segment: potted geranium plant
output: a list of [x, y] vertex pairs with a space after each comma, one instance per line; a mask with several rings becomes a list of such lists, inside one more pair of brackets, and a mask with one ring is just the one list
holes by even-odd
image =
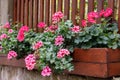
[[[120, 34], [118, 34], [118, 32], [117, 23], [115, 23], [111, 22], [112, 9], [108, 8], [105, 10], [100, 11], [102, 12], [92, 12], [88, 13], [88, 15], [87, 19], [82, 21], [82, 26], [77, 26], [72, 23], [72, 21], [68, 20], [64, 21], [64, 16], [62, 12], [56, 12], [52, 17], [52, 25], [48, 27], [46, 25], [44, 22], [40, 22], [38, 25], [39, 28], [43, 28], [44, 32], [40, 33], [33, 32], [33, 31], [28, 28], [28, 26], [23, 26], [18, 30], [17, 26], [22, 26], [20, 25], [14, 25], [7, 23], [4, 27], [4, 31], [3, 29], [0, 37], [1, 41], [1, 52], [4, 53], [8, 53], [7, 55], [8, 59], [12, 59], [12, 57], [23, 58], [25, 58], [25, 63], [28, 70], [31, 70], [35, 68], [35, 66], [41, 71], [41, 75], [45, 76], [49, 76], [53, 72], [60, 72], [65, 70], [72, 71], [71, 73], [76, 74], [92, 76], [101, 77], [107, 77], [110, 75], [103, 74], [104, 72], [109, 73], [105, 71], [107, 71], [108, 61], [108, 55], [107, 57], [109, 50], [113, 52], [118, 52], [118, 49], [117, 51], [112, 51], [112, 50], [120, 47]], [[91, 61], [96, 62], [95, 60], [96, 58], [92, 60], [86, 57], [91, 57], [91, 52], [89, 55], [88, 51], [92, 51], [90, 49], [91, 47], [93, 50], [92, 52], [99, 58], [100, 55], [104, 58], [99, 61], [99, 59], [98, 58], [98, 64], [95, 64], [98, 69], [104, 69], [103, 73], [101, 72], [97, 74], [96, 73], [91, 75], [87, 74], [87, 72], [83, 72], [86, 70], [85, 69], [89, 71], [90, 70], [85, 67], [84, 62], [87, 63]], [[96, 23], [96, 18], [97, 18], [102, 16], [101, 23], [97, 24]], [[95, 49], [92, 48], [102, 48], [98, 54]], [[103, 68], [99, 67], [99, 62], [103, 62]], [[92, 23], [94, 24], [88, 27], [87, 28], [87, 23]], [[73, 60], [75, 64], [75, 68], [73, 68], [72, 61]], [[83, 65], [84, 69], [79, 66]], [[106, 49], [108, 48], [112, 48], [113, 49]], [[86, 53], [81, 53], [85, 51]], [[82, 59], [83, 61], [81, 65], [81, 63]], [[84, 57], [86, 58], [82, 58], [82, 56]], [[73, 71], [71, 70], [76, 69]], [[117, 60], [112, 60], [115, 61]], [[94, 69], [94, 64], [93, 67]], [[83, 74], [80, 73], [82, 72]]]

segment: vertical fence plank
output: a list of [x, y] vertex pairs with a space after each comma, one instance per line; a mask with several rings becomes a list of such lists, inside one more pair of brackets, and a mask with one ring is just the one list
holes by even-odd
[[52, 16], [56, 11], [56, 0], [51, 0], [51, 9], [50, 13], [51, 13], [49, 21], [50, 21], [50, 25], [52, 21]]
[[66, 17], [66, 19], [69, 19], [69, 15], [70, 7], [70, 0], [64, 0], [64, 14]]
[[79, 10], [79, 14], [80, 18], [79, 26], [81, 26], [81, 22], [84, 18], [85, 14], [84, 16], [85, 10], [85, 0], [80, 0]]
[[58, 11], [62, 11], [62, 4], [63, 0], [58, 0]]
[[[38, 4], [39, 2], [38, 13], [38, 22], [44, 22], [44, 0], [39, 0]], [[37, 30], [40, 32], [41, 32], [44, 30], [42, 29]]]
[[49, 18], [50, 6], [50, 0], [45, 0], [45, 22], [48, 26], [49, 24]]
[[88, 12], [94, 11], [94, 0], [88, 0]]
[[38, 16], [37, 18], [38, 14], [38, 0], [33, 0], [33, 27], [34, 31], [38, 32], [36, 31], [38, 31], [37, 25], [38, 21]]
[[118, 24], [119, 34], [120, 32], [120, 2], [119, 0], [119, 4], [118, 13]]
[[[98, 12], [102, 10], [104, 7], [104, 0], [97, 0], [97, 10]], [[101, 22], [101, 18], [98, 18], [97, 21], [97, 23], [100, 23]]]
[[29, 4], [28, 6], [28, 0], [25, 0], [25, 7], [24, 11], [25, 9], [24, 13], [25, 11], [24, 16], [25, 20], [24, 18], [24, 24], [27, 25], [28, 25], [28, 8]]
[[17, 0], [14, 0], [13, 10], [14, 8], [13, 17], [13, 22], [15, 23], [17, 20], [17, 6], [16, 8], [17, 4]]
[[39, 0], [39, 4], [38, 13], [38, 22], [43, 22], [44, 20], [44, 0]]
[[77, 12], [77, 0], [72, 0], [72, 13], [71, 17], [72, 15], [72, 20], [74, 24], [76, 24], [76, 20]]
[[116, 0], [108, 0], [108, 8], [112, 8], [113, 9], [113, 13], [112, 17], [114, 18], [114, 1]]
[[33, 25], [32, 27], [33, 23], [33, 0], [29, 0], [29, 17], [28, 22], [29, 20], [29, 25], [28, 25], [32, 30]]
[[21, 10], [20, 2], [21, 4], [20, 0], [17, 0], [17, 22], [20, 22], [20, 16], [21, 18], [20, 13], [20, 8]]
[[[23, 25], [24, 23], [24, 0], [21, 0], [21, 9], [20, 12], [21, 10], [21, 15], [19, 15], [21, 19], [20, 21]], [[20, 0], [19, 0], [19, 1], [20, 1]]]

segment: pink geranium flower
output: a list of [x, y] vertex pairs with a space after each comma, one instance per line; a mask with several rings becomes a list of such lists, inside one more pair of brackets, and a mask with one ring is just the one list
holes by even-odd
[[22, 26], [19, 31], [17, 37], [18, 41], [21, 42], [23, 41], [25, 36], [24, 37], [24, 33], [29, 31], [29, 30], [28, 26]]
[[59, 11], [57, 12], [54, 14], [53, 13], [52, 19], [53, 23], [56, 23], [60, 21], [60, 18], [61, 20], [64, 16], [62, 12]]
[[51, 68], [49, 66], [45, 66], [47, 67], [44, 67], [41, 73], [42, 76], [50, 76], [51, 74]]
[[7, 34], [3, 33], [0, 37], [0, 41], [1, 40], [8, 38]]
[[24, 40], [24, 32], [20, 31], [19, 32], [17, 36], [18, 41], [21, 42]]
[[7, 59], [12, 59], [13, 57], [17, 57], [17, 53], [14, 51], [12, 50], [8, 52]]
[[9, 28], [8, 33], [13, 33], [13, 31], [14, 30], [10, 29]]
[[43, 28], [47, 25], [43, 22], [39, 22], [41, 23], [38, 23], [38, 27], [41, 28]]
[[27, 26], [22, 26], [19, 31], [26, 32], [30, 31], [29, 30], [29, 27]]
[[63, 58], [65, 55], [69, 55], [71, 53], [66, 49], [60, 49], [57, 54], [58, 59], [59, 58]]
[[87, 26], [87, 21], [86, 20], [82, 20], [81, 22], [83, 27]]
[[8, 22], [4, 24], [6, 25], [2, 26], [7, 29], [11, 28], [10, 27], [10, 23]]
[[79, 26], [75, 26], [75, 24], [73, 28], [71, 28], [72, 32], [77, 33], [80, 31], [80, 27]]
[[35, 50], [38, 49], [43, 46], [43, 42], [41, 41], [39, 41], [33, 45], [33, 49]]
[[33, 54], [29, 54], [25, 59], [26, 68], [29, 70], [33, 70], [35, 66], [36, 62], [36, 59], [34, 55]]
[[62, 43], [63, 45], [64, 37], [63, 39], [62, 35], [58, 36], [55, 38], [55, 45], [58, 46], [59, 44], [59, 47]]
[[112, 15], [113, 10], [111, 8], [107, 8], [104, 13], [104, 17], [110, 17], [108, 16]]
[[96, 23], [95, 17], [96, 18], [98, 18], [99, 17], [97, 12], [90, 12], [90, 14], [89, 12], [87, 16], [88, 22], [95, 23]]

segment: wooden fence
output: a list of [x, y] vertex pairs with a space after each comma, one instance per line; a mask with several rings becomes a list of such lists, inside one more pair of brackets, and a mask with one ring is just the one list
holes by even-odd
[[[87, 13], [91, 11], [99, 11], [103, 9], [108, 7], [113, 9], [114, 10], [114, 14], [111, 16], [118, 21], [119, 25], [119, 30], [120, 28], [120, 0], [14, 0], [14, 16], [13, 21], [21, 22], [22, 23], [29, 26], [29, 27], [34, 29], [35, 31], [39, 31], [37, 27], [37, 23], [43, 21], [48, 25], [52, 24], [51, 23], [51, 18], [52, 14], [58, 11], [62, 11], [66, 17], [66, 19], [70, 19], [75, 23], [73, 24], [81, 25], [81, 20], [85, 18]], [[101, 21], [98, 18], [97, 22]]]

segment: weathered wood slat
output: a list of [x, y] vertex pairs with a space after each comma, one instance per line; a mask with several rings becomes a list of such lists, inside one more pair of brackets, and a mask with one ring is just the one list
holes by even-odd
[[13, 16], [13, 21], [16, 22], [17, 20], [17, 1], [15, 0], [13, 4], [14, 4], [13, 9], [14, 9]]
[[50, 0], [45, 0], [45, 18], [44, 16], [45, 20], [45, 22], [48, 26], [49, 24], [49, 19], [50, 7]]
[[85, 0], [80, 0], [79, 10], [79, 14], [80, 18], [79, 26], [81, 26], [81, 22], [84, 18], [85, 15], [82, 13], [85, 13]]
[[58, 0], [58, 11], [62, 11], [62, 4], [63, 0]]
[[25, 17], [24, 21], [25, 25], [28, 25], [28, 9], [29, 5], [28, 4], [28, 0], [25, 0], [25, 6], [23, 7], [25, 7], [24, 11], [25, 9], [24, 14], [24, 19]]
[[71, 17], [72, 15], [72, 20], [74, 24], [76, 24], [76, 20], [77, 12], [77, 0], [72, 0], [72, 13]]
[[37, 25], [38, 21], [38, 0], [34, 0], [33, 3], [33, 25], [34, 31], [38, 31]]
[[94, 0], [88, 0], [88, 12], [94, 11]]
[[18, 22], [20, 22], [20, 13], [19, 9], [21, 9], [20, 3], [21, 4], [20, 0], [16, 1], [17, 3], [17, 12], [16, 10], [17, 14], [17, 17], [16, 15], [17, 21]]
[[44, 0], [39, 0], [39, 4], [38, 13], [38, 22], [43, 22], [44, 20]]
[[[21, 0], [21, 12], [20, 10], [21, 13], [20, 18], [21, 16], [21, 20], [20, 20], [23, 25], [24, 23], [24, 1], [26, 0]], [[19, 10], [18, 9], [18, 11], [19, 11]]]
[[69, 13], [70, 9], [69, 11], [70, 7], [70, 0], [64, 0], [64, 14], [66, 17], [66, 19], [69, 19]]
[[33, 24], [33, 0], [29, 0], [29, 20], [28, 18], [29, 22], [29, 25], [28, 25], [32, 30]]

